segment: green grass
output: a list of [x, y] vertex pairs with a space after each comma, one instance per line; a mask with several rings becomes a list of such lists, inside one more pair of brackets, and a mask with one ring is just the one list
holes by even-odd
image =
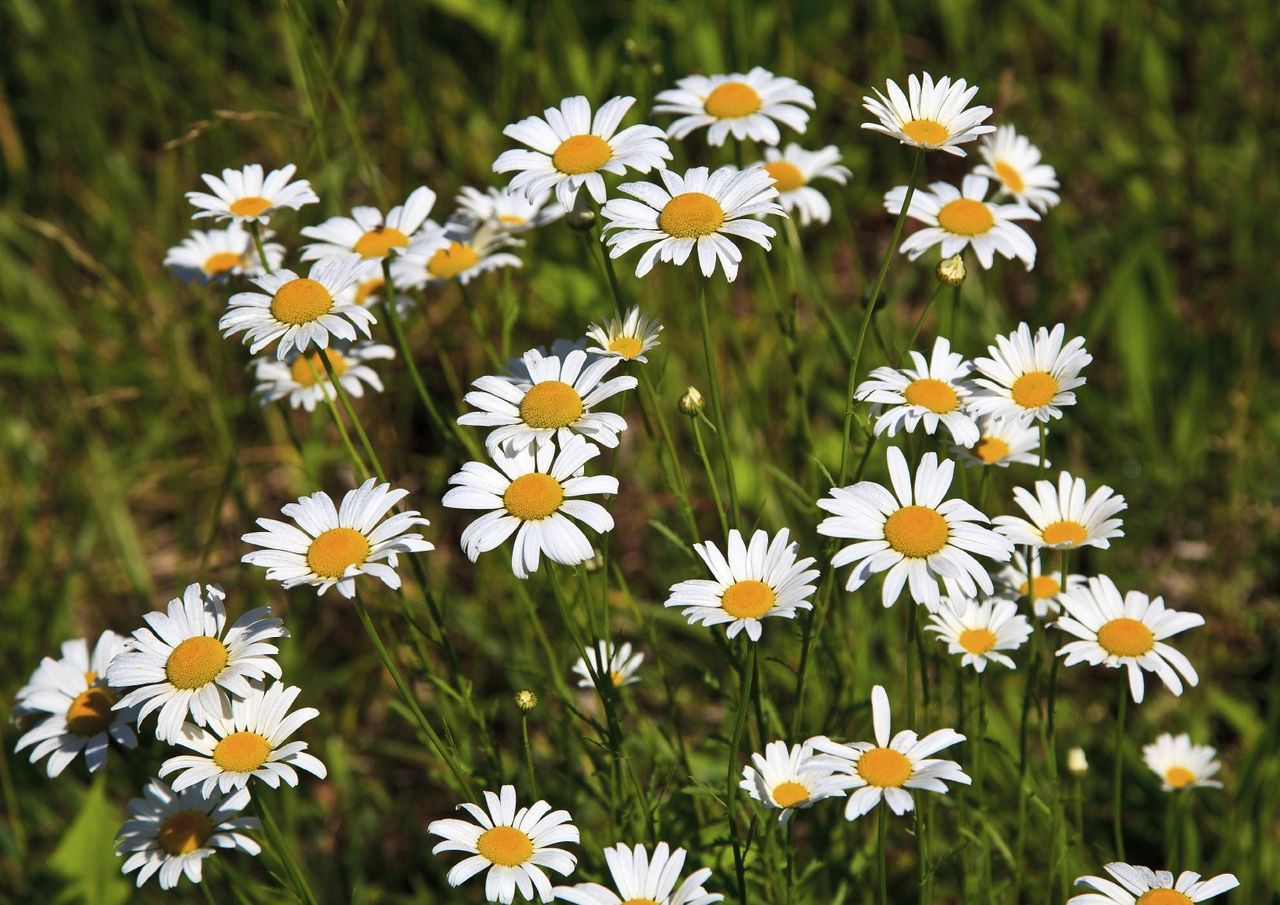
[[[788, 312], [796, 279], [784, 240], [768, 256], [748, 250], [738, 282], [709, 290], [746, 526], [792, 527], [807, 555], [821, 555], [814, 504], [838, 465], [847, 366], [815, 304], [825, 298], [846, 335], [854, 334], [892, 226], [880, 197], [910, 173], [906, 150], [859, 127], [867, 87], [923, 69], [981, 84], [980, 99], [1038, 142], [1064, 182], [1064, 204], [1033, 229], [1039, 263], [971, 273], [956, 308], [946, 296], [923, 328], [922, 344], [941, 331], [969, 356], [1018, 322], [1067, 323], [1095, 355], [1079, 403], [1050, 441], [1052, 462], [1127, 495], [1126, 538], [1081, 565], [1204, 614], [1209, 624], [1183, 643], [1203, 681], [1180, 700], [1155, 689], [1129, 716], [1135, 742], [1182, 730], [1221, 749], [1227, 790], [1196, 795], [1197, 870], [1236, 872], [1244, 886], [1228, 902], [1275, 902], [1280, 885], [1280, 671], [1274, 648], [1280, 624], [1280, 479], [1276, 310], [1280, 127], [1275, 100], [1280, 23], [1267, 3], [850, 3], [501, 2], [208, 4], [142, 0], [105, 4], [11, 0], [0, 12], [0, 387], [1, 702], [66, 638], [132, 628], [191, 581], [221, 581], [236, 611], [269, 602], [293, 633], [282, 654], [286, 677], [322, 715], [302, 733], [331, 774], [270, 797], [324, 902], [482, 901], [481, 889], [442, 892], [447, 863], [430, 855], [425, 826], [461, 800], [443, 764], [420, 739], [349, 606], [332, 594], [285, 593], [239, 562], [242, 532], [301, 493], [348, 490], [354, 478], [327, 421], [252, 403], [244, 349], [215, 330], [228, 290], [179, 285], [159, 263], [191, 226], [183, 193], [223, 165], [297, 163], [323, 202], [279, 223], [292, 250], [298, 226], [362, 203], [393, 204], [419, 183], [438, 191], [440, 216], [461, 184], [490, 185], [504, 125], [575, 94], [650, 97], [685, 73], [759, 64], [814, 87], [818, 107], [802, 143], [839, 145], [853, 173], [829, 227], [807, 230], [794, 342], [779, 328], [771, 282]], [[486, 788], [524, 779], [516, 689], [533, 687], [544, 701], [528, 718], [540, 795], [573, 812], [584, 835], [578, 880], [598, 879], [603, 845], [666, 838], [715, 871], [712, 890], [731, 893], [735, 875], [720, 804], [737, 681], [710, 636], [660, 606], [670, 583], [698, 574], [686, 544], [720, 534], [708, 485], [676, 401], [690, 382], [707, 391], [691, 273], [666, 267], [635, 281], [633, 252], [619, 263], [625, 295], [665, 321], [664, 344], [648, 365], [693, 494], [700, 537], [691, 537], [633, 399], [607, 571], [562, 583], [610, 599], [614, 631], [648, 651], [644, 682], [626, 697], [624, 755], [654, 810], [626, 809], [615, 829], [601, 792], [610, 761], [555, 688], [576, 657], [543, 573], [517, 587], [504, 549], [469, 565], [455, 541], [467, 519], [438, 505], [460, 456], [434, 432], [399, 361], [382, 370], [389, 390], [358, 405], [391, 478], [431, 520], [436, 551], [422, 557], [465, 677], [452, 684], [441, 650], [405, 625], [392, 594], [369, 589], [369, 601], [426, 711]], [[55, 781], [11, 751], [17, 735], [6, 719], [0, 739], [0, 900], [111, 903], [132, 899], [110, 847], [125, 806], [165, 755], [154, 740], [89, 781], [79, 763]], [[884, 681], [900, 715], [906, 691], [902, 607], [884, 613], [871, 591], [838, 595], [816, 651], [806, 708], [796, 716], [791, 688], [804, 623], [767, 629], [761, 655], [773, 726], [864, 737], [870, 685]], [[1013, 847], [1018, 723], [1023, 671], [992, 675], [987, 801], [951, 795], [934, 807], [937, 902], [958, 901], [961, 867], [989, 846], [1000, 900], [1064, 901], [1047, 877], [1048, 821], [1033, 802], [1030, 845], [1020, 861]], [[484, 328], [508, 354], [577, 334], [613, 310], [607, 285], [576, 234], [559, 224], [532, 237], [521, 272], [471, 286]], [[1084, 746], [1094, 767], [1082, 783], [1084, 829], [1058, 879], [1096, 872], [1111, 857], [1109, 784], [1115, 675], [1080, 668], [1062, 671], [1057, 715], [1059, 748]], [[795, 833], [802, 902], [868, 902], [875, 883], [874, 818], [846, 826], [831, 803], [801, 816]], [[491, 370], [458, 293], [431, 292], [408, 327], [430, 389], [456, 411], [458, 387]], [[1127, 767], [1128, 860], [1161, 866], [1166, 799], [1136, 757]], [[933, 286], [932, 264], [895, 261], [876, 333], [899, 349]], [[279, 902], [278, 864], [266, 856], [213, 858], [208, 881], [217, 901]], [[890, 823], [890, 882], [896, 901], [914, 901], [916, 860], [911, 821]], [[956, 724], [950, 663], [937, 656], [921, 729]], [[781, 845], [774, 831], [749, 859], [752, 902], [774, 901]], [[676, 148], [678, 167], [731, 159], [695, 138]], [[994, 481], [986, 508], [1008, 512], [1010, 487], [1033, 477], [1025, 468]], [[958, 179], [967, 163], [930, 156], [928, 178]], [[1031, 774], [1036, 797], [1051, 794], [1037, 733]], [[404, 595], [419, 625], [431, 624], [414, 581]], [[886, 359], [873, 333], [862, 369]], [[811, 424], [813, 448], [798, 442], [801, 408]], [[753, 719], [742, 747], [760, 750]], [[132, 900], [161, 900], [154, 886]]]

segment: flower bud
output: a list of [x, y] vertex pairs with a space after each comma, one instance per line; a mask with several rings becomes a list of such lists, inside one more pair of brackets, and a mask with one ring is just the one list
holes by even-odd
[[586, 232], [594, 227], [596, 220], [596, 214], [589, 199], [589, 193], [585, 191], [579, 191], [576, 197], [574, 205], [565, 218], [567, 224], [573, 229]]
[[521, 689], [514, 696], [514, 700], [518, 708], [522, 711], [527, 713], [533, 710], [538, 704], [538, 697], [532, 690], [526, 689]]
[[693, 418], [703, 411], [705, 404], [702, 394], [693, 386], [689, 386], [684, 394], [679, 401], [678, 406], [680, 413]]
[[1068, 750], [1066, 766], [1068, 771], [1075, 776], [1081, 776], [1085, 774], [1089, 768], [1085, 753], [1082, 748], [1077, 747]]
[[942, 260], [936, 268], [936, 275], [938, 280], [946, 285], [957, 286], [964, 282], [967, 272], [961, 254], [957, 254]]

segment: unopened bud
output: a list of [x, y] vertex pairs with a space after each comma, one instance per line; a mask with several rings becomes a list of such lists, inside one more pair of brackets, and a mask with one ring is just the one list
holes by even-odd
[[598, 551], [594, 551], [592, 556], [583, 563], [583, 567], [587, 573], [595, 573], [604, 567], [604, 559], [602, 553]]
[[526, 689], [521, 689], [514, 696], [514, 700], [518, 708], [526, 713], [533, 710], [538, 705], [538, 697], [532, 690]]
[[961, 255], [957, 254], [941, 260], [936, 269], [937, 280], [947, 285], [956, 286], [964, 282], [967, 275], [967, 271]]
[[1085, 753], [1082, 748], [1077, 747], [1068, 750], [1066, 766], [1069, 772], [1074, 775], [1081, 776], [1088, 772], [1089, 767]]
[[596, 214], [589, 199], [589, 193], [580, 191], [577, 195], [574, 205], [565, 218], [568, 225], [573, 229], [581, 231], [587, 231], [593, 228], [596, 221]]
[[678, 406], [680, 412], [685, 415], [691, 417], [695, 417], [703, 411], [705, 404], [702, 394], [693, 386], [689, 386], [684, 394], [679, 401]]

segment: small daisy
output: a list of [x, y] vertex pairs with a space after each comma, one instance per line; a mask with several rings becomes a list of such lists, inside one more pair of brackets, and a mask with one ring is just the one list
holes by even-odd
[[283, 269], [256, 278], [253, 282], [265, 292], [250, 291], [237, 293], [230, 298], [228, 309], [219, 321], [219, 328], [227, 338], [242, 331], [253, 355], [279, 340], [275, 356], [283, 361], [295, 350], [303, 353], [309, 347], [327, 348], [333, 337], [350, 341], [357, 340], [357, 329], [369, 337], [369, 325], [377, 321], [366, 308], [341, 300], [344, 291], [368, 277], [376, 264], [352, 256], [344, 259], [329, 259], [316, 262], [307, 277], [300, 277], [291, 270]]
[[887, 83], [887, 95], [875, 89], [876, 98], [864, 96], [862, 105], [880, 121], [861, 124], [863, 128], [879, 132], [898, 139], [901, 143], [928, 150], [940, 150], [956, 156], [965, 156], [965, 151], [957, 146], [995, 130], [994, 126], [982, 124], [994, 112], [987, 106], [966, 107], [978, 90], [977, 86], [969, 87], [963, 78], [952, 83], [949, 77], [944, 76], [935, 83], [929, 73], [923, 73], [923, 81], [913, 73], [908, 80], [909, 97], [891, 79]]
[[365, 206], [353, 208], [351, 217], [334, 217], [317, 226], [304, 227], [301, 231], [302, 235], [318, 241], [303, 246], [301, 257], [303, 261], [346, 256], [355, 254], [366, 260], [380, 261], [385, 257], [402, 251], [410, 245], [419, 229], [423, 227], [436, 200], [436, 194], [424, 186], [413, 191], [403, 204], [392, 208], [385, 216], [377, 208]]
[[1135, 703], [1141, 703], [1144, 696], [1143, 670], [1154, 672], [1174, 695], [1181, 695], [1184, 686], [1179, 674], [1192, 686], [1199, 684], [1197, 672], [1185, 656], [1165, 642], [1170, 637], [1206, 623], [1200, 614], [1167, 610], [1161, 597], [1150, 598], [1139, 591], [1129, 591], [1123, 597], [1112, 580], [1105, 575], [1089, 578], [1086, 586], [1065, 592], [1060, 598], [1066, 614], [1055, 623], [1056, 627], [1081, 640], [1070, 641], [1056, 652], [1066, 658], [1063, 665], [1072, 666], [1081, 662], [1127, 669], [1131, 694]]
[[1193, 744], [1188, 734], [1173, 735], [1165, 733], [1143, 748], [1144, 763], [1162, 780], [1162, 789], [1167, 792], [1191, 788], [1222, 788], [1224, 784], [1211, 778], [1220, 770], [1221, 765], [1216, 758], [1217, 752], [1212, 746]]
[[606, 190], [602, 172], [623, 175], [629, 170], [646, 173], [653, 169], [662, 169], [672, 157], [661, 129], [648, 125], [635, 125], [618, 132], [618, 125], [636, 100], [631, 97], [615, 97], [600, 106], [593, 119], [589, 102], [582, 95], [563, 99], [559, 108], [546, 108], [543, 117], [532, 116], [504, 128], [504, 134], [530, 148], [507, 150], [493, 163], [493, 171], [500, 173], [517, 171], [509, 186], [511, 192], [521, 192], [533, 200], [552, 189], [563, 210], [572, 210], [579, 189], [585, 187], [597, 205], [605, 202]]
[[799, 544], [790, 541], [788, 529], [783, 528], [771, 540], [765, 530], [756, 530], [748, 545], [737, 528], [729, 531], [726, 557], [712, 542], [694, 543], [694, 549], [713, 574], [713, 579], [691, 579], [672, 585], [665, 607], [684, 607], [682, 614], [691, 624], [711, 626], [727, 623], [727, 637], [732, 639], [744, 630], [752, 641], [759, 641], [762, 629], [761, 620], [768, 617], [795, 618], [797, 609], [813, 609], [809, 598], [816, 589], [812, 583], [820, 573], [811, 567], [815, 562], [814, 557], [798, 558]]
[[827, 179], [843, 186], [851, 174], [849, 169], [839, 164], [841, 154], [834, 144], [813, 152], [804, 150], [792, 142], [781, 152], [772, 147], [766, 148], [763, 166], [771, 178], [779, 194], [778, 202], [789, 213], [797, 213], [801, 226], [808, 226], [811, 222], [821, 224], [829, 222], [831, 214], [830, 204], [819, 191], [810, 185], [816, 179]]
[[906, 584], [913, 598], [933, 610], [940, 600], [938, 580], [942, 581], [950, 597], [977, 597], [979, 589], [989, 595], [995, 590], [987, 570], [972, 556], [976, 553], [1002, 563], [1008, 561], [1013, 550], [1008, 541], [984, 525], [988, 518], [960, 498], [943, 501], [950, 487], [955, 465], [931, 452], [924, 455], [913, 479], [902, 451], [892, 446], [887, 453], [892, 490], [870, 481], [831, 490], [831, 497], [817, 501], [819, 507], [833, 514], [818, 525], [818, 532], [826, 536], [855, 539], [855, 543], [841, 549], [832, 560], [833, 568], [854, 564], [845, 588], [854, 592], [876, 573], [886, 572], [882, 593], [883, 605], [892, 607]]
[[509, 234], [520, 234], [546, 225], [564, 216], [565, 210], [559, 203], [552, 200], [550, 190], [545, 190], [531, 198], [523, 192], [514, 191], [509, 187], [501, 188], [489, 187], [485, 193], [469, 186], [462, 188], [456, 199], [460, 215], [464, 217], [474, 226], [488, 223]]
[[1231, 873], [1220, 874], [1208, 880], [1201, 880], [1201, 874], [1184, 870], [1175, 881], [1173, 873], [1166, 871], [1154, 871], [1144, 867], [1117, 862], [1105, 865], [1105, 869], [1115, 881], [1095, 876], [1085, 876], [1077, 879], [1075, 884], [1097, 891], [1072, 897], [1066, 905], [1191, 905], [1211, 899], [1239, 886], [1239, 880]]
[[1000, 651], [1013, 651], [1023, 645], [1031, 635], [1032, 629], [1026, 618], [1017, 612], [1017, 603], [993, 597], [980, 603], [971, 599], [960, 601], [944, 600], [936, 612], [932, 613], [926, 630], [937, 633], [939, 640], [947, 642], [949, 654], [962, 654], [961, 666], [972, 666], [979, 674], [985, 670], [988, 661], [999, 663], [1011, 669], [1017, 668], [1012, 659]]
[[522, 243], [491, 224], [485, 224], [472, 228], [453, 220], [444, 226], [429, 222], [413, 244], [392, 262], [392, 278], [397, 289], [409, 290], [456, 280], [464, 285], [484, 273], [507, 267], [521, 268], [522, 262], [518, 256], [499, 250]]
[[900, 426], [909, 433], [922, 424], [926, 433], [933, 435], [941, 423], [957, 443], [967, 448], [980, 440], [977, 424], [964, 406], [971, 391], [964, 381], [972, 366], [958, 353], [952, 352], [948, 338], [938, 336], [929, 360], [913, 349], [910, 354], [915, 367], [901, 370], [885, 366], [876, 368], [855, 392], [855, 398], [889, 407], [877, 416], [874, 431], [893, 437]]
[[1045, 422], [1062, 417], [1062, 407], [1075, 404], [1074, 389], [1087, 383], [1080, 373], [1093, 359], [1086, 351], [1084, 337], [1075, 337], [1064, 345], [1065, 325], [1059, 323], [1051, 331], [1041, 326], [1033, 338], [1028, 324], [1022, 323], [1014, 333], [996, 338], [996, 344], [988, 347], [989, 358], [976, 358], [973, 365], [980, 376], [975, 379], [977, 390], [969, 403], [971, 408], [977, 414], [1005, 417], [1026, 424], [1036, 420]]
[[747, 139], [777, 146], [781, 138], [778, 122], [802, 134], [807, 127], [809, 112], [815, 105], [812, 91], [791, 78], [776, 76], [761, 67], [755, 67], [749, 72], [707, 76], [694, 74], [678, 80], [676, 88], [659, 92], [652, 112], [679, 114], [667, 129], [667, 136], [680, 140], [700, 128], [708, 127], [707, 141], [710, 146], [721, 146], [731, 133], [738, 142]]
[[730, 236], [746, 239], [768, 249], [776, 230], [754, 218], [772, 214], [785, 216], [771, 177], [759, 166], [742, 171], [726, 166], [711, 172], [705, 167], [694, 167], [681, 176], [666, 169], [659, 173], [665, 188], [646, 182], [627, 183], [618, 187], [621, 192], [639, 200], [613, 198], [602, 209], [612, 257], [617, 258], [640, 245], [656, 243], [639, 258], [635, 276], [644, 277], [658, 260], [683, 265], [696, 250], [699, 268], [704, 276], [712, 276], [718, 260], [728, 281], [735, 280], [742, 254]]
[[530, 378], [528, 384], [486, 374], [472, 383], [476, 389], [466, 394], [465, 401], [480, 411], [466, 413], [458, 418], [458, 424], [493, 428], [485, 439], [490, 450], [501, 447], [510, 452], [519, 452], [532, 444], [543, 445], [554, 440], [562, 445], [572, 436], [580, 435], [610, 448], [618, 446], [619, 435], [627, 426], [624, 418], [616, 413], [595, 410], [606, 400], [622, 392], [636, 388], [638, 381], [633, 375], [603, 379], [622, 362], [618, 356], [593, 358], [580, 349], [570, 352], [562, 359], [556, 356], [545, 357], [535, 349], [524, 355], [525, 370]]
[[274, 658], [279, 649], [269, 640], [288, 636], [280, 619], [269, 617], [269, 606], [245, 612], [228, 630], [223, 591], [218, 586], [193, 583], [186, 588], [182, 597], [169, 601], [166, 613], [154, 612], [142, 616], [148, 627], [136, 630], [130, 643], [110, 664], [106, 678], [113, 687], [132, 690], [115, 705], [115, 709], [136, 708], [138, 725], [153, 712], [158, 711], [157, 738], [176, 745], [187, 717], [200, 726], [221, 715], [229, 705], [229, 694], [244, 698], [255, 691], [250, 682], [281, 676], [281, 668]]
[[[268, 357], [260, 357], [253, 362], [257, 385], [253, 391], [264, 406], [287, 397], [292, 408], [302, 408], [311, 413], [323, 398], [334, 399], [337, 395], [317, 352], [294, 355], [291, 360], [283, 361]], [[330, 363], [343, 389], [352, 397], [362, 397], [366, 385], [376, 392], [383, 392], [383, 385], [378, 375], [367, 363], [374, 361], [394, 359], [396, 353], [390, 346], [362, 341], [341, 348], [331, 347], [327, 353]]]
[[1121, 528], [1123, 522], [1116, 515], [1127, 508], [1126, 499], [1104, 484], [1086, 498], [1087, 488], [1084, 480], [1062, 471], [1056, 488], [1049, 480], [1038, 480], [1035, 485], [1035, 496], [1022, 487], [1014, 488], [1014, 500], [1030, 519], [1013, 516], [997, 516], [994, 520], [996, 530], [1015, 544], [1071, 550], [1085, 545], [1109, 549], [1110, 539], [1125, 536]]
[[659, 336], [664, 326], [655, 319], [641, 314], [638, 306], [632, 306], [621, 319], [616, 316], [609, 318], [603, 326], [592, 324], [586, 334], [587, 339], [596, 344], [587, 348], [588, 352], [604, 356], [610, 356], [626, 360], [647, 363], [645, 353], [659, 344]]
[[594, 883], [582, 883], [572, 887], [561, 886], [554, 889], [556, 899], [580, 905], [710, 905], [724, 901], [724, 895], [707, 892], [703, 885], [711, 876], [711, 869], [704, 868], [694, 871], [676, 888], [686, 857], [686, 851], [680, 847], [672, 851], [667, 842], [659, 842], [650, 856], [642, 844], [630, 847], [622, 843], [603, 851], [616, 890]]
[[219, 178], [210, 174], [202, 174], [202, 178], [214, 194], [199, 192], [187, 192], [186, 199], [198, 209], [193, 218], [213, 217], [219, 220], [231, 219], [237, 222], [259, 222], [266, 225], [271, 214], [282, 208], [298, 210], [304, 205], [319, 202], [318, 197], [305, 179], [290, 183], [297, 166], [290, 164], [265, 176], [261, 164], [250, 164], [239, 170], [225, 168]]
[[1013, 126], [1001, 125], [994, 133], [984, 136], [979, 146], [979, 153], [985, 162], [974, 167], [974, 174], [996, 180], [1006, 192], [1019, 202], [1026, 204], [1043, 213], [1060, 202], [1060, 198], [1055, 190], [1059, 185], [1054, 168], [1040, 163], [1042, 153], [1024, 136], [1019, 135]]
[[106, 675], [111, 660], [124, 649], [126, 638], [107, 630], [99, 638], [91, 654], [84, 638], [62, 644], [60, 659], [45, 658], [21, 692], [21, 708], [41, 720], [17, 741], [15, 752], [34, 745], [30, 758], [32, 764], [48, 755], [47, 775], [55, 778], [83, 751], [89, 772], [95, 772], [106, 764], [108, 743], [113, 740], [125, 748], [136, 748], [137, 739], [130, 725], [135, 715], [129, 710], [113, 710], [118, 698], [118, 691], [107, 686]]
[[636, 675], [645, 658], [642, 652], [632, 653], [632, 646], [628, 641], [617, 647], [610, 643], [602, 640], [584, 651], [584, 657], [579, 659], [572, 668], [573, 673], [579, 677], [577, 687], [591, 689], [596, 686], [592, 678], [592, 673], [599, 675], [606, 670], [610, 681], [615, 688], [637, 683], [639, 679]]
[[303, 584], [316, 586], [318, 597], [336, 585], [339, 594], [350, 599], [355, 593], [355, 577], [368, 573], [393, 589], [400, 588], [396, 555], [431, 551], [435, 547], [416, 532], [406, 533], [413, 527], [430, 525], [416, 510], [407, 510], [383, 520], [387, 513], [409, 494], [405, 489], [391, 489], [390, 483], [378, 484], [372, 477], [357, 488], [346, 493], [339, 509], [325, 492], [317, 492], [282, 507], [281, 513], [294, 521], [295, 525], [264, 517], [256, 523], [266, 530], [242, 535], [244, 543], [265, 548], [243, 555], [243, 563], [265, 567], [267, 580], [280, 581], [286, 589]]
[[[1040, 463], [1039, 454], [1040, 438], [1038, 429], [1019, 418], [989, 415], [977, 419], [979, 438], [977, 442], [969, 447], [952, 447], [967, 466], [978, 465], [1006, 468], [1013, 463], [1036, 465]], [[970, 411], [974, 407], [970, 395]], [[1052, 464], [1046, 459], [1046, 467]]]
[[1031, 569], [1029, 573], [1027, 559], [1021, 551], [1015, 550], [1010, 564], [1003, 569], [997, 579], [1003, 593], [1020, 602], [1026, 600], [1030, 591], [1034, 614], [1041, 619], [1060, 613], [1062, 608], [1059, 598], [1064, 591], [1078, 588], [1086, 585], [1086, 577], [1078, 574], [1069, 574], [1064, 582], [1061, 570], [1047, 572], [1043, 571], [1040, 548], [1032, 548]]
[[[227, 228], [206, 231], [194, 230], [180, 244], [169, 249], [163, 263], [183, 280], [205, 283], [223, 281], [232, 276], [260, 276], [264, 271], [250, 235], [239, 222], [233, 222]], [[284, 246], [278, 243], [264, 242], [264, 247], [271, 270], [279, 269], [283, 261], [285, 252]], [[270, 231], [263, 231], [262, 236], [264, 240], [270, 236]]]
[[788, 747], [785, 741], [779, 740], [766, 745], [764, 754], [754, 753], [752, 759], [753, 765], [744, 766], [740, 788], [768, 808], [781, 809], [779, 823], [786, 826], [797, 809], [812, 807], [819, 800], [844, 794], [854, 783], [849, 776], [834, 769], [831, 758], [816, 755], [810, 742]]
[[904, 730], [891, 737], [891, 716], [889, 702], [884, 687], [876, 685], [871, 696], [875, 742], [857, 742], [844, 746], [822, 736], [811, 740], [815, 749], [838, 760], [840, 770], [852, 780], [845, 810], [846, 819], [851, 821], [870, 812], [883, 799], [895, 815], [902, 815], [913, 810], [914, 804], [910, 788], [946, 794], [946, 781], [970, 785], [971, 780], [955, 761], [931, 758], [933, 754], [965, 740], [965, 736], [951, 729], [939, 729], [920, 740], [915, 731]]
[[208, 720], [206, 729], [187, 722], [176, 744], [195, 751], [196, 755], [178, 755], [165, 760], [159, 771], [160, 778], [179, 771], [172, 787], [175, 793], [199, 785], [201, 793], [207, 797], [216, 789], [224, 793], [245, 788], [255, 776], [271, 788], [278, 788], [281, 781], [296, 787], [298, 778], [295, 768], [302, 769], [322, 779], [328, 774], [321, 760], [306, 752], [307, 742], [286, 742], [302, 725], [318, 716], [318, 710], [308, 707], [289, 712], [301, 689], [273, 682], [264, 690], [255, 690], [246, 697], [233, 699], [227, 711]]
[[578, 475], [587, 462], [601, 454], [600, 448], [573, 434], [558, 450], [551, 444], [531, 446], [510, 455], [499, 448], [490, 451], [497, 468], [481, 462], [469, 462], [448, 480], [452, 486], [441, 503], [448, 508], [490, 510], [467, 526], [461, 537], [462, 548], [472, 562], [515, 534], [512, 559], [513, 574], [522, 580], [537, 570], [543, 552], [550, 560], [570, 566], [592, 559], [594, 552], [585, 534], [568, 516], [579, 519], [601, 534], [613, 530], [613, 518], [603, 506], [579, 497], [596, 494], [617, 494], [619, 485], [616, 477]]
[[[1001, 204], [985, 201], [989, 182], [981, 176], [966, 175], [960, 189], [944, 182], [931, 183], [928, 190], [917, 190], [912, 196], [907, 216], [927, 225], [906, 238], [898, 249], [914, 261], [931, 248], [940, 244], [942, 257], [947, 258], [971, 247], [985, 270], [992, 268], [995, 252], [1007, 259], [1020, 258], [1029, 272], [1035, 264], [1036, 247], [1029, 234], [1013, 221], [1041, 219], [1036, 212], [1023, 204]], [[898, 186], [885, 193], [884, 207], [895, 216], [901, 211], [907, 191], [907, 186]]]
[[248, 789], [241, 789], [229, 795], [208, 797], [193, 788], [177, 794], [163, 780], [153, 779], [147, 784], [143, 798], [132, 799], [128, 805], [132, 817], [123, 824], [116, 841], [116, 855], [129, 856], [122, 866], [124, 875], [139, 869], [136, 882], [139, 888], [157, 873], [161, 889], [173, 889], [184, 874], [193, 884], [202, 882], [202, 861], [220, 849], [235, 849], [256, 857], [261, 851], [260, 845], [240, 831], [261, 829], [257, 818], [237, 816], [251, 801]]
[[427, 828], [428, 833], [443, 838], [432, 850], [433, 855], [454, 850], [470, 855], [448, 871], [447, 881], [456, 888], [481, 871], [486, 871], [485, 896], [489, 902], [513, 903], [517, 888], [525, 900], [553, 901], [554, 893], [544, 869], [568, 876], [576, 867], [577, 857], [555, 845], [579, 842], [579, 833], [566, 810], [554, 810], [545, 800], [517, 810], [516, 790], [512, 785], [504, 785], [498, 794], [484, 791], [487, 810], [474, 803], [464, 803], [458, 807], [467, 811], [476, 822], [453, 818], [432, 821]]

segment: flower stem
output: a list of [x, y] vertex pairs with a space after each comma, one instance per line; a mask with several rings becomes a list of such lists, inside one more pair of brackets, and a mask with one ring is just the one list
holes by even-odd
[[309, 884], [290, 847], [285, 840], [277, 822], [265, 800], [265, 796], [260, 794], [254, 796], [253, 800], [255, 804], [268, 840], [283, 868], [294, 893], [304, 905], [316, 905], [317, 899]]
[[748, 902], [744, 858], [737, 832], [736, 815], [736, 799], [739, 773], [738, 756], [742, 735], [749, 712], [757, 655], [757, 644], [748, 641], [749, 650], [747, 661], [741, 666], [741, 677], [736, 719], [727, 758], [726, 805], [729, 836], [732, 842], [738, 889], [738, 901], [744, 905]]
[[[356, 468], [362, 481], [371, 473], [369, 467], [356, 450], [352, 442], [344, 421], [335, 404], [333, 398], [329, 393], [324, 391], [323, 383], [310, 358], [303, 353], [303, 359], [312, 375], [314, 383], [321, 387], [321, 397], [338, 431], [352, 463]], [[327, 356], [321, 359], [327, 363]]]
[[699, 278], [697, 291], [703, 338], [704, 353], [708, 375], [712, 406], [729, 497], [729, 522], [736, 527], [739, 520], [739, 500], [723, 403], [722, 401], [713, 348], [708, 308], [705, 278]]
[[273, 270], [269, 262], [261, 236], [260, 231], [260, 225], [257, 219], [249, 222], [249, 229], [252, 239], [263, 269], [266, 274], [271, 274]]
[[1114, 752], [1115, 761], [1114, 770], [1113, 804], [1114, 836], [1117, 861], [1124, 861], [1123, 814], [1123, 749], [1126, 714], [1129, 694], [1127, 676], [1122, 676], [1119, 686], [1120, 690], [1117, 713]]
[[877, 808], [877, 853], [879, 882], [878, 905], [888, 905], [887, 882], [887, 863], [886, 844], [887, 822], [887, 803], [882, 801]]
[[[690, 419], [697, 449], [707, 475], [709, 486], [720, 522], [723, 534], [727, 537], [729, 529], [728, 518], [723, 503], [715, 473], [708, 456], [698, 421], [703, 415]], [[697, 536], [695, 531], [695, 540]]]
[[380, 482], [387, 483], [385, 472], [378, 457], [345, 389], [339, 380], [326, 349], [320, 347], [318, 354], [329, 381], [358, 436], [362, 447]]
[[925, 306], [916, 320], [911, 334], [903, 349], [897, 356], [898, 364], [913, 349], [923, 323], [945, 284], [939, 281], [933, 292], [930, 296]]
[[527, 770], [531, 793], [535, 799], [539, 799], [536, 776], [533, 764], [532, 752], [528, 732], [528, 721], [526, 713], [521, 715], [521, 723], [522, 741], [525, 759], [525, 765]]

